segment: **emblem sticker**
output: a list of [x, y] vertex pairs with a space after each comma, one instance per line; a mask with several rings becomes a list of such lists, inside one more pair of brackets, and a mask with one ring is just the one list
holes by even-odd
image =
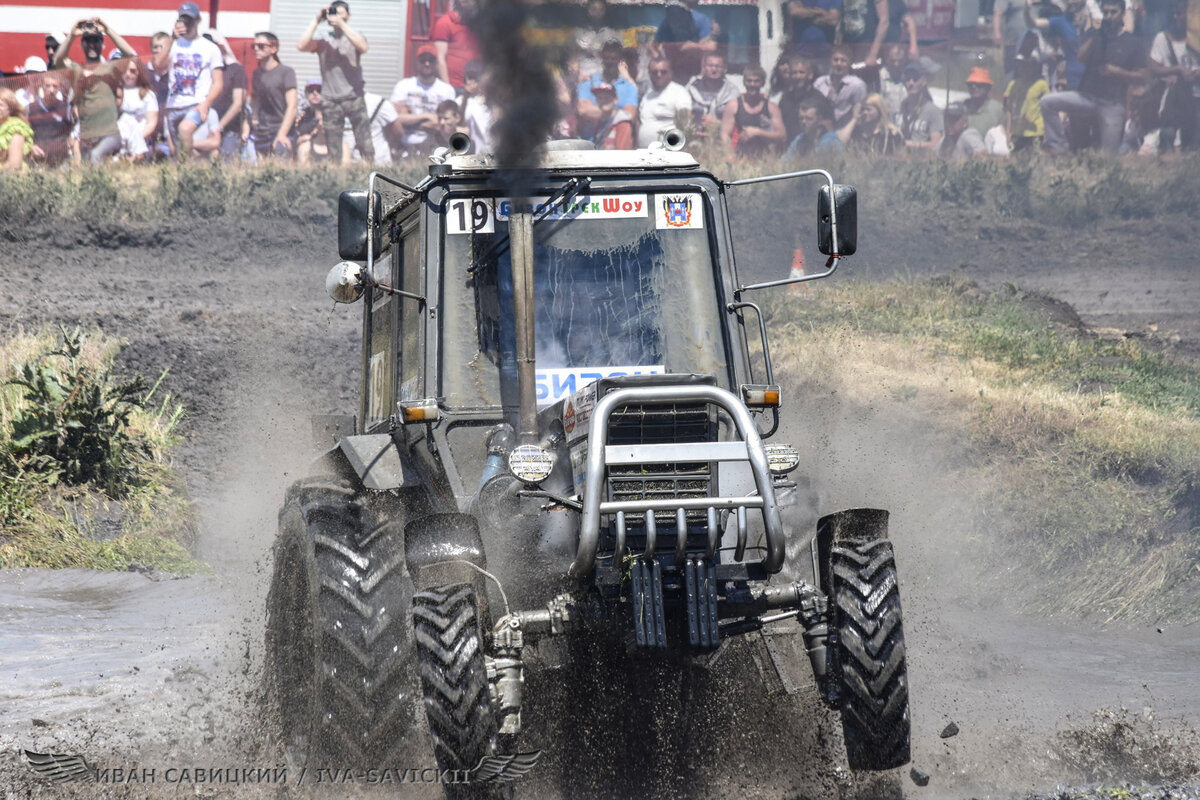
[[703, 229], [703, 203], [700, 193], [681, 193], [677, 194], [660, 194], [655, 196], [654, 210], [657, 229]]

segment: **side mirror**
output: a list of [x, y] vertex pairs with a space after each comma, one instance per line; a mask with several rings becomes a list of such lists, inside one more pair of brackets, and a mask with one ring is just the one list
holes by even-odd
[[[364, 190], [347, 190], [340, 193], [338, 205], [338, 245], [339, 255], [342, 259], [350, 261], [365, 261], [368, 256], [368, 193]], [[374, 217], [377, 222], [382, 217], [382, 201], [380, 192], [374, 192], [371, 201], [374, 205]], [[379, 226], [374, 230], [373, 251], [376, 256], [380, 255], [382, 240]]]
[[[833, 184], [833, 202], [836, 206], [837, 228], [837, 242], [836, 252], [843, 257], [856, 253], [857, 235], [857, 192], [853, 186]], [[822, 186], [818, 199], [818, 248], [821, 254], [829, 255], [834, 252], [834, 246], [831, 219], [831, 203], [829, 186]]]

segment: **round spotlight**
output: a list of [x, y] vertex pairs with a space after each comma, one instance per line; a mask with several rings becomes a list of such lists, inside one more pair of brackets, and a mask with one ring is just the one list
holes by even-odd
[[513, 449], [508, 456], [508, 465], [510, 473], [519, 480], [528, 484], [536, 484], [546, 479], [552, 471], [554, 461], [552, 455], [544, 449], [535, 445], [522, 445]]

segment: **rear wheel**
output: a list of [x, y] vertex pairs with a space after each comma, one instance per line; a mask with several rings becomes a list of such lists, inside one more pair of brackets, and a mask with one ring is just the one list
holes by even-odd
[[884, 770], [902, 766], [910, 760], [910, 725], [904, 639], [896, 568], [891, 542], [883, 538], [870, 541], [838, 541], [830, 550], [832, 612], [837, 630], [835, 664], [840, 685], [841, 711], [849, 766], [855, 770]]
[[[491, 698], [484, 657], [480, 615], [475, 587], [467, 582], [430, 588], [415, 594], [413, 600], [414, 639], [418, 656], [424, 703], [439, 770], [473, 770], [481, 759], [498, 753], [498, 721]], [[445, 784], [448, 797], [494, 797], [511, 790], [500, 784], [466, 785]]]
[[291, 488], [281, 516], [268, 603], [267, 658], [271, 683], [290, 756], [303, 763], [367, 768], [394, 761], [413, 722], [415, 689], [411, 676], [412, 658], [406, 616], [411, 590], [403, 562], [403, 520], [391, 519], [374, 526], [362, 496], [347, 482], [327, 479], [299, 483]]

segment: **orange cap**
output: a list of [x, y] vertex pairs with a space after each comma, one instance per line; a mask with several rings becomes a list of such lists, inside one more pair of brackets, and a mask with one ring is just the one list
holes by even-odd
[[980, 66], [974, 66], [971, 70], [966, 80], [968, 84], [973, 83], [986, 84], [990, 86], [993, 84], [989, 71], [985, 68]]

